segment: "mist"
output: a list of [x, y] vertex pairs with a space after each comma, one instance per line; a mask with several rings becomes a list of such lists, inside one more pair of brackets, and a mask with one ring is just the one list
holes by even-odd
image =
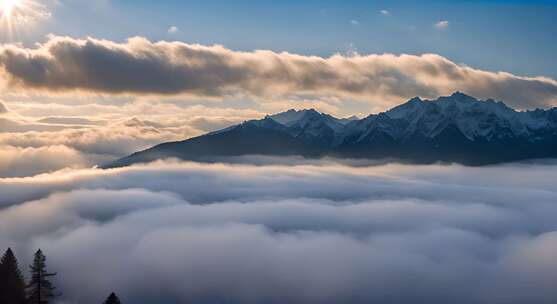
[[108, 293], [115, 291], [126, 303], [337, 303], [341, 302], [358, 303], [550, 303], [556, 299], [557, 265], [554, 258], [557, 253], [557, 193], [554, 188], [557, 172], [555, 163], [516, 164], [475, 168], [452, 165], [419, 166], [395, 164], [338, 163], [332, 160], [303, 162], [298, 159], [274, 159], [267, 162], [261, 159], [257, 165], [166, 161], [120, 169], [69, 169], [33, 177], [0, 179], [1, 206], [0, 215], [0, 245], [14, 247], [22, 265], [27, 265], [33, 251], [40, 247], [47, 256], [50, 270], [59, 272], [56, 283], [63, 294], [59, 303], [100, 303]]

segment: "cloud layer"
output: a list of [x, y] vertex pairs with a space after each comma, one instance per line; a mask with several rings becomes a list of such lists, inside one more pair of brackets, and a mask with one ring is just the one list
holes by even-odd
[[14, 246], [25, 265], [35, 248], [40, 247], [47, 253], [50, 269], [59, 273], [57, 283], [64, 292], [63, 302], [96, 303], [114, 289], [126, 302], [139, 303], [225, 303], [371, 303], [549, 303], [557, 299], [554, 286], [556, 280], [557, 228], [555, 221], [557, 195], [553, 182], [557, 176], [555, 165], [513, 165], [479, 168], [455, 166], [358, 165], [350, 166], [326, 161], [303, 164], [283, 158], [282, 165], [233, 165], [160, 162], [131, 168], [108, 170], [71, 170], [22, 179], [0, 179], [4, 210], [0, 208], [0, 246]]
[[360, 161], [342, 164], [329, 160], [313, 161], [265, 158], [236, 160], [236, 165], [165, 162], [113, 170], [86, 169], [92, 166], [164, 141], [179, 140], [291, 107], [316, 107], [329, 112], [351, 114], [359, 109], [383, 110], [413, 96], [432, 98], [459, 90], [483, 98], [499, 98], [518, 108], [548, 107], [557, 104], [557, 82], [543, 77], [531, 78], [472, 69], [435, 54], [313, 57], [267, 51], [239, 52], [216, 46], [193, 45], [177, 42], [151, 42], [137, 36], [124, 42], [51, 36], [47, 42], [32, 49], [16, 45], [0, 46], [0, 78], [14, 96], [2, 95], [0, 115], [0, 249], [13, 245], [25, 266], [38, 246], [46, 252], [51, 270], [58, 271], [63, 303], [99, 303], [113, 290], [129, 303], [373, 303], [555, 303], [557, 239], [556, 164], [485, 167], [379, 165]]
[[0, 177], [17, 177], [30, 176], [45, 172], [54, 171], [68, 167], [78, 167], [95, 165], [85, 160], [78, 151], [64, 146], [58, 146], [54, 145], [37, 148], [21, 148], [10, 146], [4, 146], [0, 145]]
[[238, 52], [219, 46], [194, 45], [178, 42], [152, 42], [140, 37], [132, 38], [123, 43], [92, 38], [80, 39], [65, 37], [51, 36], [47, 42], [33, 49], [12, 45], [3, 45], [0, 50], [0, 63], [6, 80], [23, 88], [58, 92], [79, 90], [100, 93], [124, 94], [156, 94], [169, 95], [184, 94], [199, 97], [216, 97], [245, 96], [258, 99], [299, 98], [306, 96], [313, 98], [351, 98], [377, 103], [377, 109], [383, 109], [414, 96], [432, 98], [459, 90], [481, 98], [498, 98], [518, 108], [549, 107], [557, 104], [557, 81], [541, 77], [522, 77], [502, 72], [488, 72], [457, 64], [444, 57], [433, 54], [396, 56], [391, 54], [343, 57], [339, 54], [326, 58], [268, 51]]
[[[0, 177], [7, 177], [33, 175], [67, 167], [83, 167], [107, 163], [121, 157], [166, 141], [181, 140], [235, 124], [247, 119], [263, 117], [257, 111], [197, 106], [178, 107], [174, 105], [157, 102], [135, 102], [119, 106], [98, 104], [68, 105], [49, 103], [45, 104], [23, 101], [9, 103], [5, 108], [10, 108], [10, 112], [0, 113], [0, 153], [5, 157], [0, 163]], [[46, 157], [36, 158], [44, 152], [49, 155], [54, 151], [69, 151], [77, 157], [61, 157], [67, 153], [61, 153], [60, 157]]]
[[[0, 178], [39, 174], [68, 167], [84, 167], [104, 163], [163, 142], [181, 140], [291, 108], [312, 108], [341, 117], [356, 115], [361, 117], [389, 108], [417, 95], [430, 98], [460, 90], [480, 98], [498, 98], [517, 108], [549, 107], [556, 104], [557, 83], [552, 79], [520, 77], [506, 73], [492, 73], [457, 64], [439, 55], [425, 54], [420, 56], [383, 54], [363, 56], [355, 53], [349, 56], [336, 55], [326, 58], [268, 51], [238, 52], [219, 46], [194, 45], [178, 42], [152, 42], [140, 37], [131, 38], [123, 43], [92, 38], [78, 39], [51, 35], [45, 43], [29, 48], [19, 45], [0, 44], [0, 86], [4, 86], [0, 98], [0, 152], [5, 157], [0, 163]], [[53, 151], [60, 151], [65, 157], [50, 157]]]

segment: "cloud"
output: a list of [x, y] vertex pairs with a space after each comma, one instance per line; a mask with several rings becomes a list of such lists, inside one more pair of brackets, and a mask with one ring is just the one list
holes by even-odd
[[[177, 193], [191, 203], [207, 203], [232, 199], [246, 199], [282, 197], [302, 197], [325, 198], [336, 200], [358, 200], [371, 197], [378, 198], [389, 198], [414, 197], [422, 200], [443, 199], [457, 202], [478, 201], [486, 203], [505, 199], [507, 204], [515, 203], [519, 204], [533, 197], [542, 204], [557, 199], [552, 181], [554, 166], [533, 166], [531, 171], [525, 172], [520, 177], [499, 181], [497, 176], [510, 176], [520, 170], [520, 166], [503, 166], [492, 172], [492, 167], [472, 168], [457, 166], [418, 166], [390, 165], [370, 167], [368, 163], [349, 163], [345, 166], [336, 166], [336, 161], [311, 163], [307, 165], [300, 164], [298, 160], [291, 166], [292, 160], [288, 158], [278, 162], [271, 158], [263, 158], [258, 161], [259, 166], [215, 164], [211, 165], [191, 163], [159, 162], [150, 165], [108, 170], [82, 170], [66, 174], [54, 174], [28, 180], [23, 184], [15, 180], [0, 180], [0, 193], [4, 194], [0, 204], [10, 204], [43, 197], [48, 194], [74, 188], [79, 189], [97, 188], [101, 185], [108, 189], [123, 189], [140, 187], [155, 191], [165, 191]], [[460, 176], [453, 184], [443, 185], [443, 179], [451, 175]], [[529, 179], [531, 184], [536, 186], [531, 189], [521, 184], [525, 178]], [[492, 192], [488, 186], [484, 189], [482, 185], [491, 185], [495, 188], [502, 188]], [[247, 192], [238, 191], [245, 187], [255, 188]], [[435, 191], [440, 187], [447, 191]], [[217, 187], [222, 191], [214, 191]]]
[[380, 12], [382, 15], [389, 16], [391, 15], [390, 11], [386, 10], [381, 10]]
[[355, 100], [369, 104], [376, 110], [383, 110], [415, 96], [434, 98], [458, 90], [480, 98], [497, 98], [521, 109], [557, 105], [557, 81], [542, 77], [524, 77], [502, 72], [489, 72], [454, 63], [446, 58], [435, 54], [411, 55], [394, 55], [390, 54], [350, 56], [334, 55], [327, 58], [312, 56], [305, 56], [261, 50], [250, 52], [233, 51], [222, 46], [207, 46], [173, 42], [152, 42], [140, 37], [132, 38], [123, 43], [89, 38], [85, 39], [51, 36], [47, 42], [33, 49], [12, 45], [3, 45], [0, 51], [0, 64], [3, 76], [14, 91], [23, 90], [52, 93], [83, 91], [106, 94], [165, 95], [172, 96], [181, 95], [209, 99], [247, 98], [261, 102], [304, 99], [340, 104]]
[[175, 26], [172, 26], [168, 28], [168, 33], [170, 34], [174, 34], [178, 32], [179, 30], [179, 28]]
[[357, 20], [353, 19], [351, 21], [350, 19], [350, 24], [354, 25], [358, 25], [361, 23]]
[[[9, 155], [13, 156], [0, 163], [0, 176], [22, 176], [26, 174], [33, 175], [67, 167], [79, 167], [105, 164], [121, 157], [163, 142], [181, 140], [220, 129], [251, 119], [264, 117], [263, 113], [249, 109], [237, 109], [222, 107], [212, 107], [197, 105], [179, 105], [157, 101], [139, 101], [118, 105], [89, 104], [77, 105], [70, 105], [23, 100], [25, 101], [9, 101], [10, 112], [0, 114], [0, 151], [10, 151]], [[53, 151], [52, 147], [62, 148], [79, 154], [79, 159], [74, 157], [54, 157], [33, 162], [34, 158], [23, 157], [16, 163], [18, 153], [25, 151]], [[22, 169], [18, 171], [14, 163], [22, 165]], [[36, 169], [29, 169], [33, 164]]]
[[443, 20], [438, 22], [434, 25], [435, 28], [440, 29], [445, 29], [449, 27], [449, 21]]
[[89, 165], [79, 152], [65, 146], [46, 146], [38, 148], [21, 148], [9, 146], [4, 146], [0, 145], [0, 178], [5, 177], [16, 177], [29, 176], [41, 173], [57, 170], [68, 167], [81, 167]]
[[1, 102], [0, 103], [0, 114], [7, 113], [8, 113], [8, 110], [5, 105]]
[[351, 42], [347, 45], [347, 49], [345, 53], [347, 57], [350, 57], [359, 56], [357, 45], [353, 42]]
[[131, 168], [108, 170], [71, 170], [22, 179], [0, 179], [4, 208], [0, 209], [0, 246], [14, 246], [22, 264], [28, 264], [34, 250], [40, 246], [47, 255], [50, 270], [59, 272], [56, 283], [63, 292], [62, 301], [80, 303], [97, 303], [113, 289], [128, 303], [212, 303], [224, 301], [228, 303], [340, 303], [407, 303], [547, 303], [555, 300], [554, 284], [557, 270], [553, 257], [557, 254], [556, 193], [553, 182], [557, 176], [555, 165], [511, 165], [482, 168], [454, 166], [409, 166], [405, 165], [351, 166], [325, 161], [299, 165], [284, 158], [284, 164], [259, 166], [160, 162]]
[[215, 118], [202, 119], [197, 117], [181, 126], [164, 126], [154, 122], [133, 118], [102, 124], [95, 124], [91, 121], [73, 117], [53, 117], [41, 119], [37, 122], [31, 122], [0, 117], [0, 177], [16, 177], [29, 176], [52, 171], [68, 167], [81, 167], [105, 164], [118, 158], [166, 141], [180, 140], [205, 132], [187, 125], [196, 125], [209, 131], [214, 127], [223, 124], [219, 119]]
[[0, 137], [2, 133], [11, 132], [16, 132], [39, 131], [57, 131], [61, 130], [65, 128], [64, 126], [58, 126], [36, 123], [28, 121], [12, 116], [6, 117], [0, 117]]
[[191, 126], [203, 131], [206, 132], [223, 129], [238, 123], [239, 122], [225, 118], [201, 117], [195, 117], [188, 122]]
[[[129, 119], [107, 125], [87, 128], [81, 127], [54, 126], [47, 124], [43, 126], [59, 129], [52, 131], [45, 130], [35, 131], [28, 125], [24, 125], [7, 133], [0, 132], [0, 144], [22, 147], [40, 147], [52, 145], [63, 145], [85, 153], [94, 154], [101, 154], [114, 157], [119, 157], [152, 146], [161, 142], [184, 139], [201, 133], [201, 131], [193, 129], [187, 126], [165, 128], [151, 123], [136, 119]], [[0, 127], [3, 122], [0, 118]]]
[[83, 125], [87, 126], [90, 125], [103, 125], [107, 123], [104, 121], [96, 121], [85, 118], [79, 117], [67, 117], [53, 116], [49, 116], [51, 117], [46, 117], [39, 120], [37, 121], [40, 123], [48, 124], [63, 125]]

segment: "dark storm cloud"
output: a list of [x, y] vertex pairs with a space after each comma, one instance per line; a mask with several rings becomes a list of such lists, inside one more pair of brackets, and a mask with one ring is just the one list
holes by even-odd
[[557, 193], [554, 188], [557, 171], [554, 164], [513, 165], [479, 168], [456, 166], [409, 166], [405, 165], [349, 166], [327, 161], [304, 164], [283, 160], [281, 165], [264, 166], [181, 163], [158, 163], [126, 169], [68, 171], [22, 179], [0, 179], [4, 209], [0, 209], [0, 246], [15, 246], [20, 256], [28, 258], [34, 249], [41, 247], [47, 253], [50, 268], [59, 272], [58, 284], [64, 292], [63, 301], [71, 303], [97, 303], [115, 289], [125, 302], [136, 303], [368, 303], [549, 303], [557, 298], [554, 286], [557, 270], [554, 257], [557, 253]]
[[279, 98], [299, 96], [354, 98], [376, 103], [380, 107], [386, 108], [414, 96], [432, 98], [459, 90], [483, 98], [494, 98], [501, 99], [518, 108], [547, 107], [557, 105], [557, 81], [546, 78], [521, 77], [507, 73], [484, 71], [457, 64], [441, 56], [433, 54], [396, 56], [390, 54], [346, 57], [337, 55], [327, 58], [261, 51], [245, 52], [233, 51], [220, 46], [193, 45], [179, 42], [151, 42], [138, 36], [123, 43], [89, 38], [85, 39], [51, 36], [48, 42], [32, 49], [11, 45], [4, 45], [0, 50], [0, 63], [9, 82], [27, 88], [54, 91], [81, 90], [104, 93], [161, 94], [170, 95], [183, 93], [203, 97], [222, 97], [239, 94], [259, 98]]

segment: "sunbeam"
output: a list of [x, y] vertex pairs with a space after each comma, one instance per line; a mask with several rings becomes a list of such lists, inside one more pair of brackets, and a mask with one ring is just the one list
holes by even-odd
[[11, 41], [18, 37], [19, 33], [29, 30], [29, 29], [36, 21], [50, 18], [50, 13], [44, 4], [33, 0], [0, 0], [0, 27], [4, 38]]

